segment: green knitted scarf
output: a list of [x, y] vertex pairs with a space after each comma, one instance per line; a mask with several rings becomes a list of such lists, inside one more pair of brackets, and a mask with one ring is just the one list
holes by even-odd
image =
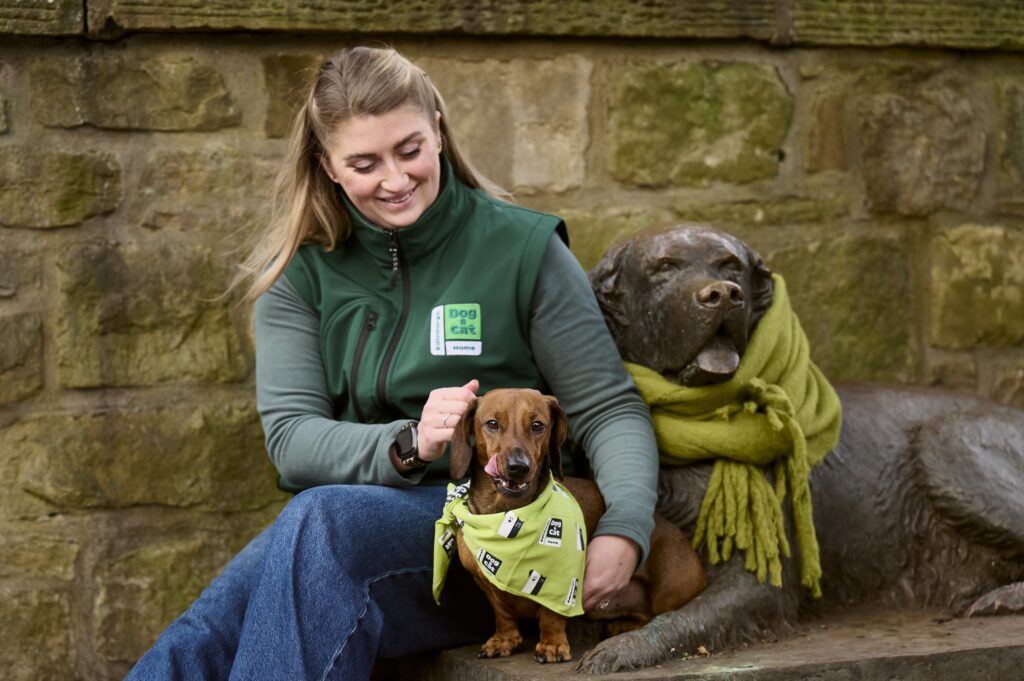
[[[723, 384], [685, 388], [642, 366], [626, 363], [645, 402], [650, 406], [662, 463], [679, 465], [704, 460], [715, 460], [693, 537], [695, 547], [705, 540], [711, 564], [730, 559], [734, 548], [745, 551], [745, 565], [762, 583], [768, 575], [773, 586], [781, 586], [781, 557], [790, 555], [781, 508], [788, 486], [801, 562], [801, 582], [819, 597], [821, 570], [808, 481], [810, 466], [819, 463], [838, 441], [841, 419], [841, 405], [835, 391], [809, 357], [808, 342], [789, 301], [783, 277], [774, 274], [774, 300], [756, 328], [734, 376]], [[774, 488], [765, 476], [770, 472], [774, 477]]]

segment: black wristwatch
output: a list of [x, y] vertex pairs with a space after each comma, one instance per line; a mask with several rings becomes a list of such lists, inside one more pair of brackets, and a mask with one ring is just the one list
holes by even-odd
[[412, 421], [404, 426], [398, 433], [395, 440], [396, 454], [399, 461], [404, 465], [413, 469], [418, 469], [427, 466], [429, 462], [419, 458], [418, 453], [418, 431], [417, 433], [418, 422]]

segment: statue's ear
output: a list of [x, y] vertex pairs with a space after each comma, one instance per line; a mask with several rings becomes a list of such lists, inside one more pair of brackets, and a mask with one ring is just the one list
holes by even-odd
[[623, 305], [623, 297], [617, 285], [625, 258], [631, 242], [627, 241], [609, 249], [598, 263], [588, 273], [593, 292], [604, 315], [610, 329], [615, 337], [617, 328], [621, 329], [629, 326], [629, 316]]
[[561, 462], [561, 448], [567, 437], [568, 428], [566, 416], [557, 399], [552, 396], [547, 396], [551, 421], [549, 437], [549, 455], [554, 475], [560, 480], [563, 476], [563, 470]]
[[751, 264], [751, 305], [752, 315], [751, 324], [756, 324], [769, 308], [772, 302], [774, 290], [774, 284], [771, 271], [764, 263], [760, 255], [748, 246], [748, 260]]
[[466, 475], [471, 462], [475, 454], [475, 449], [470, 443], [473, 432], [477, 399], [473, 399], [470, 403], [468, 408], [454, 428], [454, 432], [450, 448], [450, 477], [454, 480], [462, 480]]

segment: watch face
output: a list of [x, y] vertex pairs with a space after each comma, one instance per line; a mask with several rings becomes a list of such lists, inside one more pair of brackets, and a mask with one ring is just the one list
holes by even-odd
[[400, 456], [407, 457], [416, 452], [417, 440], [417, 433], [415, 425], [411, 425], [403, 429], [397, 434], [396, 441]]

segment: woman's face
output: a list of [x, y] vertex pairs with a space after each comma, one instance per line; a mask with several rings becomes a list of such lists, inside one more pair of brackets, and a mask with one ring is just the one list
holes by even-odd
[[441, 171], [439, 153], [441, 145], [438, 129], [441, 113], [435, 112], [434, 121], [414, 106], [407, 105], [378, 116], [360, 116], [351, 118], [338, 126], [328, 141], [324, 167], [331, 179], [340, 186], [352, 203], [367, 220], [385, 229], [397, 229], [414, 223], [435, 200], [439, 192]]

